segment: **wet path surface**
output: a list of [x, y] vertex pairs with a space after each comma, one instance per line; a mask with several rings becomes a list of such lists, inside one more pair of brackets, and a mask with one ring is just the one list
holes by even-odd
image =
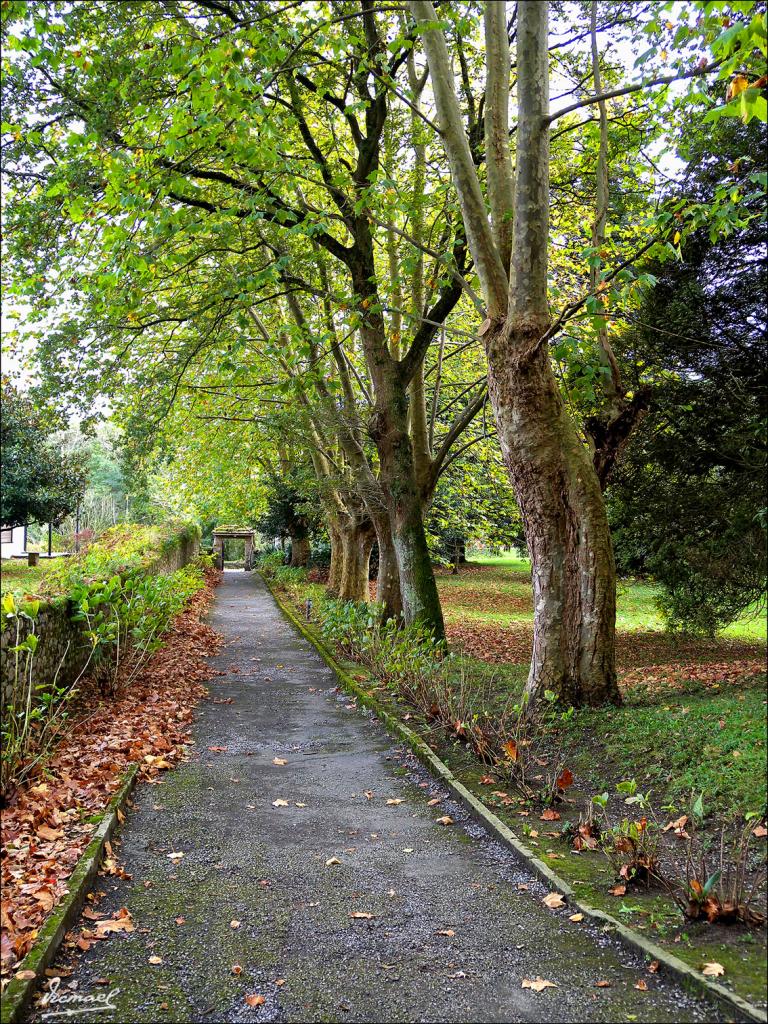
[[[717, 1021], [717, 1011], [692, 999], [670, 981], [648, 973], [642, 961], [593, 928], [568, 921], [569, 910], [550, 911], [540, 903], [546, 889], [448, 799], [429, 807], [442, 790], [372, 719], [334, 690], [336, 679], [309, 644], [285, 621], [260, 579], [246, 573], [226, 573], [209, 620], [227, 641], [214, 663], [225, 674], [213, 681], [196, 724], [192, 759], [155, 785], [142, 786], [120, 835], [119, 855], [131, 879], [98, 878], [102, 913], [128, 906], [137, 928], [132, 934], [117, 934], [79, 954], [73, 975], [63, 980], [82, 995], [119, 989], [111, 1010], [74, 1014], [69, 1020], [98, 1021], [482, 1022], [545, 1021]], [[537, 992], [521, 988], [523, 979], [540, 977], [558, 986]], [[247, 997], [263, 997], [258, 1006], [248, 1006]], [[649, 990], [634, 989], [642, 978]], [[439, 824], [445, 814], [456, 823]]]

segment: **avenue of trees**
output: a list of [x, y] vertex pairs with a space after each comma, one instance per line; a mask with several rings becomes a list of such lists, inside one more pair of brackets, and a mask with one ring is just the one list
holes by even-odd
[[[370, 555], [375, 542], [382, 613], [445, 634], [427, 534], [433, 530], [524, 535], [532, 562], [535, 614], [529, 697], [551, 690], [572, 704], [618, 701], [615, 660], [616, 539], [620, 567], [667, 577], [671, 620], [695, 620], [684, 594], [703, 607], [712, 577], [722, 581], [722, 599], [701, 628], [736, 614], [763, 588], [765, 555], [760, 476], [765, 464], [761, 293], [763, 289], [766, 10], [763, 2], [651, 3], [599, 0], [506, 3], [346, 0], [298, 4], [287, 0], [139, 0], [133, 3], [2, 0], [7, 286], [34, 341], [41, 396], [65, 401], [87, 421], [104, 399], [123, 434], [132, 481], [150, 473], [203, 517], [294, 518], [296, 559], [303, 559], [313, 516], [321, 519], [331, 543], [330, 587], [344, 600], [367, 600]], [[728, 530], [713, 528], [710, 513], [732, 496]], [[748, 570], [728, 573], [728, 557], [743, 546]], [[664, 516], [678, 524], [661, 537]]]

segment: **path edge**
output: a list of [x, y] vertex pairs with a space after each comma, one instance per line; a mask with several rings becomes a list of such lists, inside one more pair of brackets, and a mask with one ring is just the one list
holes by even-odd
[[120, 786], [110, 799], [101, 821], [67, 881], [67, 894], [45, 921], [35, 942], [18, 967], [16, 971], [35, 971], [34, 977], [26, 979], [14, 977], [2, 993], [1, 1024], [19, 1024], [46, 970], [54, 960], [66, 933], [72, 927], [82, 908], [86, 895], [98, 872], [102, 853], [118, 822], [118, 811], [122, 810], [135, 785], [140, 765], [137, 761], [123, 774]]
[[387, 709], [343, 668], [329, 649], [301, 620], [280, 593], [259, 573], [260, 577], [282, 613], [308, 642], [313, 646], [340, 681], [362, 704], [374, 712], [388, 730], [407, 743], [420, 762], [449, 789], [466, 810], [500, 842], [515, 853], [539, 878], [568, 899], [571, 904], [605, 931], [609, 931], [627, 947], [651, 960], [657, 960], [663, 969], [678, 980], [687, 991], [703, 996], [721, 1008], [739, 1013], [744, 1019], [765, 1024], [768, 1020], [766, 1012], [718, 983], [710, 981], [685, 962], [609, 914], [577, 899], [574, 888], [532, 852], [501, 819], [453, 775], [452, 771], [418, 734]]

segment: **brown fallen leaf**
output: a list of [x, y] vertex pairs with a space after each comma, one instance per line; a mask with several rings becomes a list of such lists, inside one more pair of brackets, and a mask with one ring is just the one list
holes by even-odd
[[542, 899], [543, 904], [550, 909], [557, 909], [565, 906], [565, 902], [561, 894], [552, 892]]
[[279, 978], [275, 980], [275, 984], [277, 987], [281, 987], [285, 985], [287, 980], [283, 978]]
[[558, 986], [551, 981], [545, 980], [537, 976], [535, 979], [531, 979], [523, 978], [521, 987], [524, 988], [530, 989], [536, 992], [540, 992], [547, 988], [553, 988]]
[[163, 962], [162, 958], [156, 955], [153, 955], [148, 958], [148, 963], [152, 965], [161, 965]]
[[274, 757], [272, 763], [277, 766], [283, 766], [288, 764], [287, 759], [282, 758], [278, 757]]
[[325, 866], [329, 866], [338, 865], [342, 864], [342, 861], [338, 858], [334, 856], [330, 858], [325, 861]]
[[186, 919], [182, 916], [180, 916], [175, 919], [175, 923], [180, 926], [184, 924]]
[[265, 997], [259, 994], [257, 995], [249, 995], [245, 996], [245, 1001], [248, 1006], [253, 1007], [259, 1006], [263, 1005], [266, 1001]]
[[488, 775], [484, 775], [480, 778], [479, 783], [481, 785], [492, 785], [496, 784], [496, 780], [492, 776]]
[[98, 939], [107, 934], [120, 931], [131, 932], [135, 931], [135, 926], [129, 918], [118, 920], [104, 920], [96, 922], [96, 930], [95, 934]]
[[438, 930], [435, 934], [443, 936], [452, 937], [455, 935], [455, 931], [449, 928], [449, 929]]
[[442, 797], [438, 797], [432, 799], [427, 802], [427, 806], [431, 807], [437, 805], [441, 803], [443, 799]]
[[36, 972], [32, 970], [26, 969], [17, 972], [13, 977], [20, 980], [30, 980], [36, 978]]
[[610, 894], [617, 897], [622, 896], [626, 894], [626, 885], [622, 884], [618, 884], [608, 890]]
[[755, 827], [752, 831], [752, 833], [755, 837], [762, 838], [768, 836], [768, 829], [761, 824]]
[[353, 919], [358, 919], [371, 920], [376, 916], [373, 913], [356, 911], [349, 914], [349, 917]]
[[37, 835], [43, 839], [48, 841], [52, 841], [62, 837], [64, 831], [52, 829], [48, 826], [43, 824], [37, 830]]
[[239, 928], [241, 923], [239, 920], [233, 919], [230, 923], [230, 928], [235, 929]]
[[647, 969], [649, 973], [654, 973], [652, 974], [658, 973], [660, 968], [660, 964], [658, 960], [652, 960], [648, 965]]
[[703, 964], [702, 969], [702, 975], [709, 977], [717, 977], [725, 975], [725, 969], [723, 965], [717, 962], [708, 962]]
[[226, 752], [228, 748], [223, 746], [209, 746], [208, 749], [210, 751], [219, 753], [222, 752]]
[[449, 815], [445, 815], [437, 819], [437, 823], [446, 826], [452, 825], [455, 821]]
[[641, 991], [648, 991], [648, 985], [642, 978], [635, 983], [634, 988]]
[[545, 821], [556, 821], [561, 819], [561, 815], [557, 811], [552, 808], [546, 808], [540, 816], [540, 820]]
[[611, 987], [611, 982], [607, 980], [600, 980], [595, 983], [595, 987], [602, 988], [606, 988]]
[[365, 796], [367, 800], [371, 800], [372, 799], [374, 795], [373, 791], [369, 790], [365, 790], [363, 795]]
[[231, 973], [236, 976], [239, 976], [242, 972], [243, 969], [241, 965], [236, 964], [231, 967]]
[[398, 805], [404, 802], [404, 799], [400, 798], [390, 798], [386, 800], [386, 805]]

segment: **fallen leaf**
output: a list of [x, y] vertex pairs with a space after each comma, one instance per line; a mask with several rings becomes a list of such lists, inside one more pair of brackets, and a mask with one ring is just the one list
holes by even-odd
[[404, 799], [400, 798], [390, 798], [386, 800], [386, 805], [398, 805], [404, 802]]
[[452, 937], [455, 935], [455, 931], [452, 929], [445, 929], [441, 930], [437, 930], [435, 934], [443, 936]]
[[557, 811], [552, 808], [546, 808], [540, 816], [540, 820], [545, 821], [556, 821], [561, 819], [561, 815]]
[[349, 917], [353, 919], [360, 919], [369, 920], [373, 919], [375, 915], [373, 913], [356, 911], [349, 914]]
[[342, 861], [335, 856], [330, 858], [325, 861], [325, 866], [341, 865]]
[[96, 937], [99, 938], [106, 934], [120, 931], [131, 932], [135, 931], [135, 926], [129, 918], [118, 920], [103, 920], [96, 923]]
[[236, 976], [239, 976], [242, 972], [242, 966], [238, 964], [234, 964], [231, 969], [231, 973]]
[[210, 751], [219, 753], [220, 752], [226, 752], [228, 748], [223, 746], [209, 746], [208, 749]]
[[641, 991], [648, 991], [648, 985], [642, 978], [635, 983], [634, 988]]
[[709, 977], [717, 977], [725, 975], [725, 969], [722, 964], [715, 962], [708, 962], [703, 964], [702, 969], [702, 975]]
[[452, 825], [455, 821], [448, 814], [437, 819], [437, 823], [438, 823], [444, 826]]
[[180, 916], [175, 919], [175, 923], [180, 926], [184, 924], [186, 919], [182, 916]]
[[584, 914], [580, 913], [576, 913], [569, 916], [569, 920], [575, 923], [578, 923], [584, 920]]
[[602, 988], [606, 988], [611, 987], [611, 982], [607, 980], [600, 980], [595, 983], [595, 987]]
[[537, 976], [534, 980], [523, 978], [521, 987], [524, 988], [530, 989], [536, 992], [540, 992], [547, 988], [553, 988], [558, 986], [551, 981], [545, 980]]
[[163, 963], [162, 958], [156, 955], [153, 955], [148, 958], [148, 963], [152, 965], [159, 965]]
[[37, 835], [43, 839], [48, 841], [52, 841], [62, 837], [64, 831], [53, 829], [46, 825], [41, 825], [37, 830]]
[[614, 896], [622, 896], [626, 894], [626, 885], [622, 884], [619, 884], [609, 889], [609, 893]]
[[571, 786], [574, 781], [574, 777], [570, 769], [565, 768], [555, 781], [558, 788], [563, 790]]
[[263, 1004], [267, 1001], [263, 995], [245, 995], [245, 1001], [248, 1006], [253, 1007], [264, 1005]]
[[543, 904], [550, 909], [557, 909], [565, 906], [565, 902], [561, 894], [552, 892], [542, 899]]
[[236, 929], [240, 927], [241, 923], [239, 920], [234, 919], [230, 921], [230, 926], [232, 929]]
[[275, 984], [277, 987], [281, 987], [285, 985], [287, 980], [283, 978], [279, 978], [275, 980]]
[[363, 795], [365, 796], [367, 800], [371, 800], [372, 799], [374, 795], [373, 791], [369, 790], [365, 790]]
[[752, 830], [752, 834], [756, 837], [760, 838], [765, 837], [768, 833], [768, 829], [762, 825], [758, 825]]
[[27, 969], [16, 972], [14, 978], [21, 980], [32, 980], [37, 976], [35, 971]]
[[647, 969], [649, 973], [654, 973], [652, 974], [658, 973], [660, 968], [660, 964], [658, 960], [652, 960], [648, 965]]
[[492, 776], [488, 775], [484, 775], [480, 778], [479, 783], [481, 785], [491, 785], [496, 784], [496, 780]]
[[518, 758], [518, 748], [516, 742], [511, 740], [502, 745], [502, 749], [510, 761], [516, 762]]
[[170, 859], [175, 862], [179, 860], [186, 855], [182, 852], [173, 852], [167, 855], [168, 859]]
[[279, 798], [272, 802], [272, 806], [277, 807], [285, 807], [289, 806], [289, 801]]
[[272, 763], [278, 766], [283, 766], [288, 763], [287, 759], [282, 758], [278, 757], [274, 757]]
[[307, 806], [306, 803], [302, 802], [295, 802], [295, 806], [299, 808], [304, 808]]
[[427, 802], [427, 806], [431, 807], [437, 805], [441, 803], [443, 799], [442, 797], [438, 797], [432, 799]]

